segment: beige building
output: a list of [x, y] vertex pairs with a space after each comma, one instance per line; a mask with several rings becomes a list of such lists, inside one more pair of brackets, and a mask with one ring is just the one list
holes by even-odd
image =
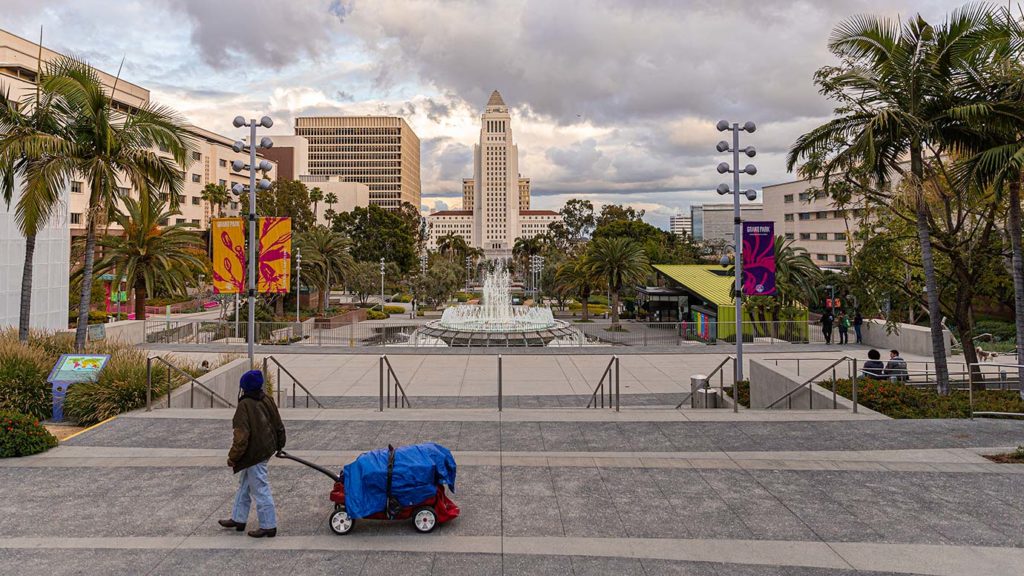
[[403, 118], [398, 117], [368, 116], [334, 117], [315, 116], [295, 118], [295, 134], [308, 140], [308, 174], [315, 176], [333, 176], [368, 185], [370, 202], [392, 210], [396, 210], [405, 202], [419, 208], [421, 196], [420, 161], [420, 140]]
[[692, 236], [692, 220], [690, 215], [686, 214], [677, 214], [670, 217], [670, 231], [678, 237], [688, 236]]
[[559, 220], [560, 215], [552, 210], [530, 210], [530, 179], [522, 177], [518, 170], [518, 149], [513, 140], [509, 110], [498, 91], [494, 91], [488, 101], [481, 119], [479, 141], [474, 148], [474, 176], [463, 180], [463, 209], [436, 212], [428, 216], [428, 247], [435, 248], [439, 238], [448, 234], [454, 234], [464, 237], [470, 246], [483, 249], [488, 258], [510, 258], [515, 241], [522, 237], [532, 237], [546, 232], [550, 224]]
[[[525, 178], [520, 175], [518, 180], [519, 198], [519, 204], [520, 210], [530, 210], [530, 201], [531, 191], [529, 178]], [[463, 186], [463, 197], [462, 210], [473, 210], [474, 202], [474, 192], [475, 180], [472, 178], [465, 178], [462, 180]]]
[[855, 205], [845, 210], [837, 207], [831, 198], [823, 196], [816, 197], [813, 192], [821, 183], [820, 179], [802, 180], [763, 187], [764, 220], [774, 220], [776, 233], [794, 241], [794, 246], [806, 249], [813, 261], [821, 268], [844, 268], [849, 266], [849, 257], [857, 248], [853, 234], [856, 229], [855, 218], [861, 217], [864, 207], [862, 201], [856, 201]]
[[324, 225], [328, 226], [332, 223], [326, 217], [328, 210], [332, 210], [336, 213], [349, 212], [358, 207], [365, 207], [369, 205], [369, 187], [362, 183], [346, 181], [343, 177], [333, 176], [324, 176], [302, 175], [297, 178], [310, 189], [317, 187], [326, 195], [332, 193], [337, 197], [338, 202], [330, 206], [326, 201], [319, 201], [317, 216], [317, 222]]
[[[734, 207], [732, 203], [709, 203], [691, 205], [690, 209], [691, 227], [694, 240], [710, 243], [723, 242], [731, 247], [734, 243]], [[741, 200], [741, 219], [746, 220], [765, 220], [761, 204], [751, 204]]]

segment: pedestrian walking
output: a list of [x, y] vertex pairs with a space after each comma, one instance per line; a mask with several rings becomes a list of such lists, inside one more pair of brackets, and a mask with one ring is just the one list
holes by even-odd
[[862, 332], [863, 318], [860, 312], [856, 310], [853, 320], [852, 324], [855, 332], [855, 344], [863, 344], [862, 336]]
[[277, 533], [276, 511], [269, 482], [267, 465], [270, 457], [285, 447], [286, 433], [277, 407], [271, 397], [264, 392], [264, 379], [261, 371], [251, 370], [241, 376], [238, 405], [232, 421], [233, 431], [233, 442], [226, 462], [239, 477], [239, 486], [235, 496], [231, 519], [217, 521], [222, 527], [244, 532], [252, 503], [255, 499], [259, 528], [248, 532], [249, 536], [256, 538], [275, 537]]
[[850, 325], [850, 320], [844, 312], [840, 311], [837, 318], [839, 338], [839, 344], [848, 344], [848, 332]]
[[831, 344], [833, 326], [834, 318], [830, 309], [826, 309], [820, 318], [820, 322], [822, 327], [822, 331], [826, 344]]

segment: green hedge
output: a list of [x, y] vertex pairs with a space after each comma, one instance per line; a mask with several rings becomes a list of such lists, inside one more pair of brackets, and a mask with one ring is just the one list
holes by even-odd
[[406, 309], [404, 307], [395, 305], [384, 305], [383, 311], [388, 314], [401, 314], [406, 313]]
[[0, 458], [27, 456], [45, 451], [58, 445], [57, 439], [39, 423], [38, 418], [10, 411], [0, 411]]
[[41, 419], [49, 417], [51, 413], [52, 393], [47, 378], [56, 359], [44, 349], [19, 343], [15, 334], [6, 334], [0, 342], [0, 410], [16, 412]]
[[[904, 384], [886, 380], [858, 379], [858, 403], [892, 418], [905, 419], [930, 418], [968, 418], [970, 413], [969, 394], [965, 391], [952, 391], [948, 396], [942, 396], [931, 390], [915, 388]], [[1003, 412], [1024, 413], [1024, 402], [1017, 391], [1001, 390], [983, 390], [974, 392], [974, 410]], [[852, 394], [851, 380], [843, 379], [836, 382], [837, 393], [849, 399]], [[818, 385], [831, 389], [831, 382], [823, 382]]]
[[371, 309], [367, 311], [367, 320], [380, 320], [389, 318], [390, 316], [387, 312], [382, 312], [379, 310]]

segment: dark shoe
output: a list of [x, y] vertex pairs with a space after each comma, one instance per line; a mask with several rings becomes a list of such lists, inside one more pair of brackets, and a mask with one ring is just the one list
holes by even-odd
[[231, 519], [227, 519], [225, 520], [218, 520], [219, 525], [225, 528], [234, 528], [238, 531], [244, 531], [246, 527], [246, 523], [238, 523]]
[[248, 536], [256, 538], [261, 538], [266, 537], [271, 538], [275, 537], [277, 532], [276, 528], [265, 529], [260, 527], [259, 529], [248, 532]]

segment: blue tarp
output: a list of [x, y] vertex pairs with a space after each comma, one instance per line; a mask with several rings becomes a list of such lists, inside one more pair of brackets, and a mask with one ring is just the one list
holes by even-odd
[[[391, 494], [401, 506], [411, 506], [422, 502], [435, 495], [438, 485], [446, 485], [451, 491], [455, 492], [456, 464], [450, 450], [433, 442], [396, 448], [392, 479]], [[380, 449], [363, 453], [343, 469], [346, 511], [354, 519], [362, 518], [385, 510], [387, 505], [387, 485], [388, 449]]]

